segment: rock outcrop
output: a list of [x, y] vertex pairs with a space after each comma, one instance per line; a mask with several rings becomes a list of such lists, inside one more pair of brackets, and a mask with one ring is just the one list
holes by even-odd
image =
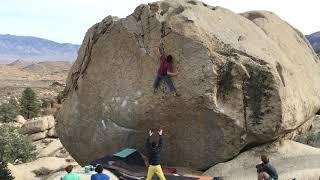
[[318, 148], [320, 148], [320, 116], [318, 115], [317, 115], [314, 120], [312, 124], [308, 130], [308, 131], [304, 133], [299, 135], [297, 139], [298, 142], [308, 145]]
[[46, 116], [34, 118], [24, 123], [22, 127], [21, 126], [21, 130], [24, 134], [28, 134], [30, 139], [33, 141], [35, 141], [46, 138], [47, 137], [57, 137], [56, 131], [55, 128], [55, 120], [53, 116], [51, 115], [47, 116]]
[[[320, 84], [316, 83], [320, 76], [319, 60], [303, 35], [273, 13], [264, 11], [254, 11], [241, 14], [237, 14], [221, 7], [213, 7], [198, 1], [167, 0], [137, 7], [133, 14], [123, 19], [116, 18], [109, 16], [89, 29], [84, 39], [77, 58], [68, 76], [66, 88], [67, 97], [58, 115], [57, 130], [62, 143], [75, 159], [83, 164], [126, 147], [132, 147], [143, 151], [147, 130], [164, 128], [164, 147], [162, 153], [163, 164], [178, 166], [186, 166], [198, 169], [204, 169], [234, 157], [242, 150], [272, 141], [294, 131], [311, 120], [320, 108]], [[174, 57], [174, 68], [179, 71], [179, 75], [173, 78], [175, 86], [181, 97], [172, 97], [163, 83], [157, 94], [153, 94], [152, 84], [159, 64], [159, 46]]]
[[55, 127], [54, 127], [50, 129], [47, 134], [48, 137], [57, 138], [58, 138], [58, 135], [56, 131]]
[[29, 135], [29, 139], [31, 139], [31, 141], [35, 141], [43, 139], [47, 137], [47, 135], [48, 131], [46, 130], [47, 131], [39, 132], [32, 134]]
[[[27, 176], [23, 173], [13, 165], [9, 163], [8, 164], [8, 168], [10, 169], [11, 173], [14, 177], [15, 180], [24, 180], [24, 176], [25, 177]], [[29, 176], [28, 178], [30, 178]], [[27, 179], [26, 177], [25, 179]]]
[[[48, 177], [58, 172], [62, 172], [59, 174], [65, 174], [64, 168], [70, 164], [76, 164], [73, 159], [65, 149], [60, 142], [59, 139], [50, 138], [46, 138], [32, 143], [36, 146], [37, 156], [36, 160], [26, 163], [15, 163], [15, 165], [10, 165], [9, 167], [15, 177], [16, 180], [40, 180], [44, 179], [53, 180], [53, 179]], [[60, 180], [62, 176], [57, 176], [55, 179]]]
[[16, 122], [23, 125], [25, 122], [26, 124], [26, 121], [24, 117], [20, 115], [19, 115], [15, 118], [15, 122]]
[[205, 172], [204, 175], [213, 176], [217, 176], [224, 177], [224, 180], [257, 180], [257, 175], [255, 166], [261, 162], [260, 157], [261, 154], [265, 154], [269, 156], [270, 162], [277, 170], [279, 175], [279, 179], [290, 179], [290, 180], [294, 178], [299, 179], [318, 179], [320, 176], [320, 149], [315, 148], [292, 141], [286, 140], [287, 141], [277, 142], [260, 147], [252, 149], [243, 153], [242, 153], [235, 158], [230, 161], [223, 163], [218, 164]]
[[22, 128], [23, 133], [28, 134], [32, 134], [38, 132], [44, 131], [50, 129], [55, 126], [55, 121], [53, 116], [45, 116], [43, 117], [39, 117], [32, 119], [23, 125]]

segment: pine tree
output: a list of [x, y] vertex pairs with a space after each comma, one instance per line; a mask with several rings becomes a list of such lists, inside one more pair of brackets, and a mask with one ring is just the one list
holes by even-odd
[[41, 107], [43, 108], [47, 108], [51, 107], [50, 101], [47, 99], [42, 99], [42, 101], [41, 99], [42, 103]]
[[20, 111], [21, 115], [22, 115], [27, 119], [33, 118], [33, 117], [37, 116], [40, 110], [40, 106], [35, 93], [32, 89], [28, 87], [23, 91], [22, 96], [20, 99]]
[[6, 123], [14, 121], [19, 112], [19, 106], [17, 102], [14, 98], [11, 98], [8, 103], [4, 103], [0, 105], [0, 122], [2, 122]]
[[59, 94], [57, 96], [57, 102], [58, 104], [62, 104], [62, 103], [64, 100], [66, 96], [66, 93], [64, 89], [63, 91], [59, 92]]
[[3, 180], [13, 180], [14, 178], [11, 173], [10, 169], [8, 168], [8, 164], [5, 162], [1, 162], [0, 160], [0, 179]]

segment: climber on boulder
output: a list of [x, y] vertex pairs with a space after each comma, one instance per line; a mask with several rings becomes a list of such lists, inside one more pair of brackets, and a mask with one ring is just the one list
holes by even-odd
[[173, 93], [173, 96], [178, 96], [178, 95], [171, 79], [171, 76], [174, 76], [178, 74], [178, 72], [173, 72], [172, 61], [173, 61], [173, 57], [170, 55], [165, 56], [164, 50], [161, 49], [163, 48], [160, 48], [158, 49], [161, 56], [160, 57], [160, 65], [158, 70], [157, 75], [154, 81], [153, 87], [154, 89], [154, 93], [156, 93], [158, 87], [161, 80], [164, 80], [166, 82], [169, 89], [169, 91]]
[[147, 176], [146, 180], [151, 180], [155, 172], [160, 179], [161, 180], [166, 180], [166, 179], [163, 173], [160, 163], [160, 154], [162, 147], [162, 135], [163, 131], [162, 129], [158, 131], [159, 136], [159, 140], [158, 143], [154, 142], [151, 142], [150, 144], [150, 138], [153, 134], [153, 133], [150, 129], [149, 131], [149, 135], [147, 139], [146, 146], [148, 154], [149, 161], [149, 165], [148, 169]]

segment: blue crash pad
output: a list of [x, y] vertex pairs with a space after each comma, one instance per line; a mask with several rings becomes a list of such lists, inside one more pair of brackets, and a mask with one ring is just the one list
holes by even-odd
[[124, 158], [126, 158], [127, 157], [138, 150], [134, 149], [127, 148], [123, 150], [114, 154], [113, 155], [117, 157]]

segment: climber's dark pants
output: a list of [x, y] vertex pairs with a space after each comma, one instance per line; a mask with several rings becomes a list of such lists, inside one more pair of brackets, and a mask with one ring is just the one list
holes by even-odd
[[169, 75], [163, 75], [163, 76], [158, 74], [154, 81], [153, 88], [156, 89], [157, 89], [161, 80], [164, 80], [166, 82], [170, 92], [174, 92], [175, 90], [173, 83]]

